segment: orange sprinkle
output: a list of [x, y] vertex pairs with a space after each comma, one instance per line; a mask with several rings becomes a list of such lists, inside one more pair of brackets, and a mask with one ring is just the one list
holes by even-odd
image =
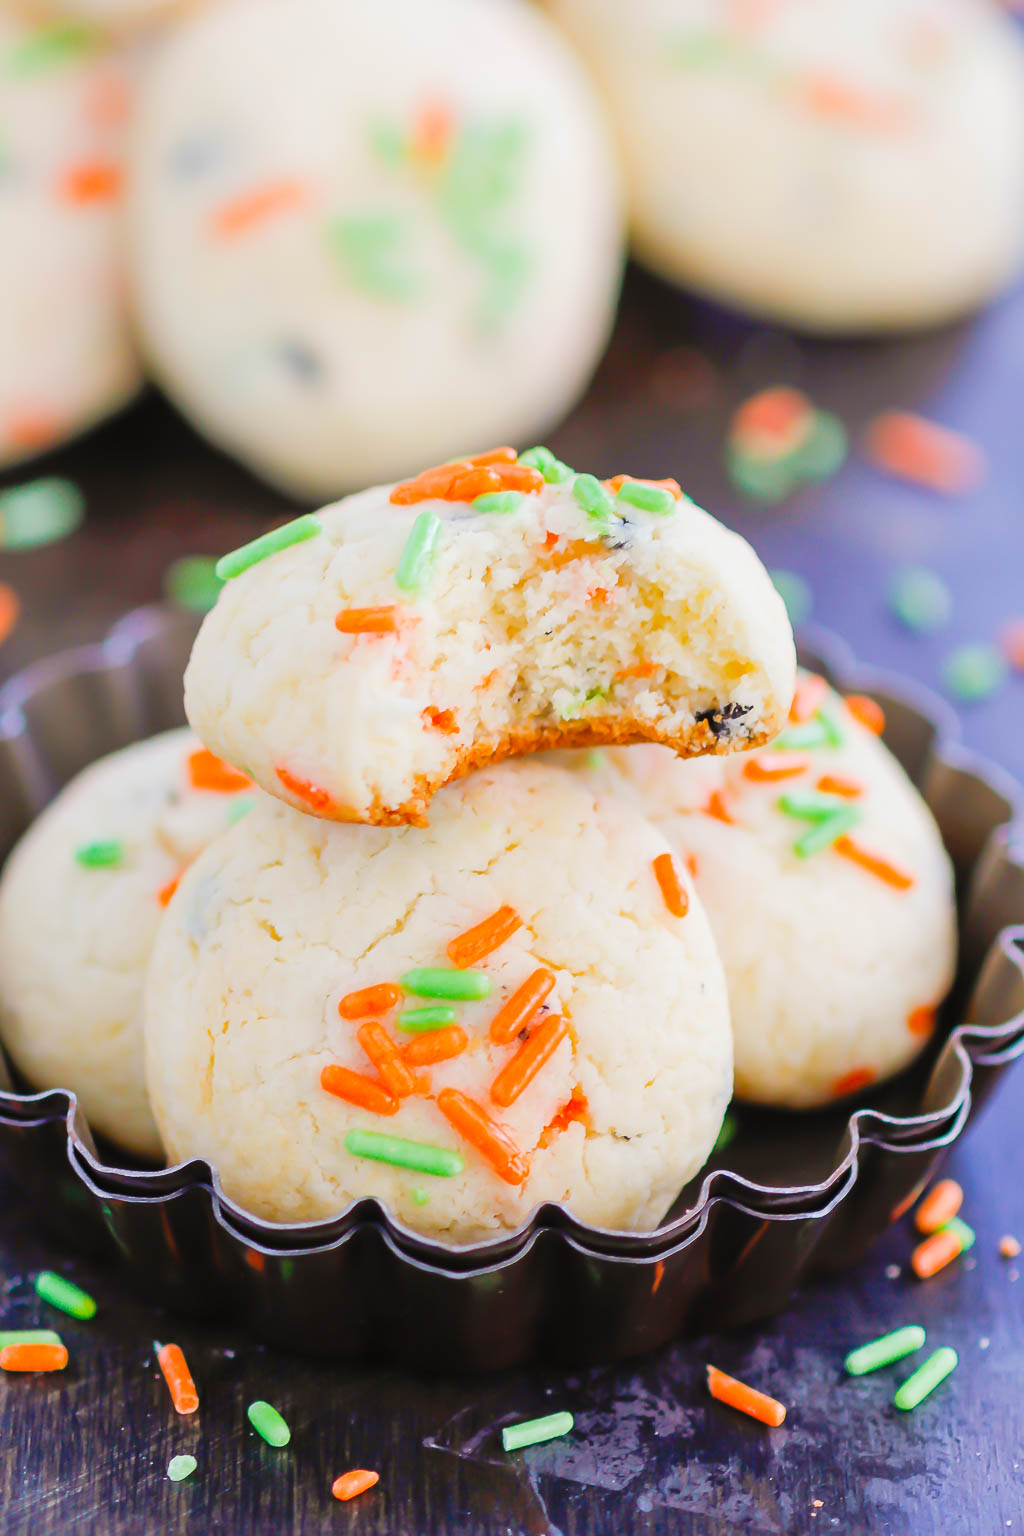
[[252, 1249], [247, 1249], [245, 1253], [245, 1262], [254, 1272], [259, 1273], [264, 1272], [266, 1264], [265, 1255], [258, 1250]]
[[578, 1121], [585, 1121], [589, 1108], [588, 1101], [581, 1089], [576, 1086], [567, 1102], [557, 1111], [542, 1133], [538, 1145], [545, 1147], [572, 1124]]
[[964, 1195], [962, 1188], [955, 1180], [948, 1178], [940, 1181], [935, 1185], [922, 1202], [915, 1215], [915, 1224], [919, 1232], [929, 1234], [946, 1225], [959, 1211], [963, 1203]]
[[785, 1421], [786, 1409], [782, 1403], [727, 1375], [710, 1364], [706, 1366], [708, 1390], [715, 1399], [735, 1408], [753, 1418], [772, 1427], [778, 1427]]
[[[606, 606], [610, 604], [612, 600], [611, 595], [608, 589], [602, 587], [598, 587], [588, 592], [587, 597], [588, 604], [595, 606]], [[623, 674], [616, 674], [617, 677]]]
[[910, 114], [902, 102], [866, 92], [835, 76], [822, 73], [808, 75], [796, 83], [796, 90], [799, 101], [804, 108], [819, 117], [854, 123], [863, 127], [885, 132], [897, 132], [906, 128], [910, 120]]
[[540, 471], [530, 466], [515, 464], [496, 468], [501, 490], [517, 490], [525, 494], [533, 494], [543, 490], [545, 484], [543, 476]]
[[448, 943], [446, 952], [453, 965], [461, 969], [470, 968], [504, 944], [523, 924], [517, 912], [510, 905], [503, 905], [488, 917]]
[[396, 1113], [399, 1107], [399, 1100], [379, 1082], [367, 1076], [337, 1064], [329, 1064], [323, 1068], [320, 1077], [320, 1086], [327, 1092], [348, 1102], [373, 1113], [390, 1116]]
[[649, 486], [653, 488], [668, 490], [678, 500], [682, 495], [681, 487], [675, 479], [669, 478], [657, 480], [636, 477], [626, 474], [619, 474], [604, 482], [607, 489], [615, 494], [628, 482]]
[[846, 697], [844, 701], [847, 709], [860, 724], [877, 736], [881, 736], [885, 728], [885, 715], [881, 706], [873, 699], [865, 695], [854, 694]]
[[665, 1266], [663, 1261], [659, 1260], [655, 1265], [651, 1294], [656, 1294], [664, 1278]]
[[984, 457], [979, 447], [963, 435], [909, 412], [891, 411], [879, 416], [869, 425], [865, 440], [865, 454], [877, 467], [889, 473], [938, 492], [953, 495], [969, 492], [979, 484], [984, 474]]
[[689, 896], [685, 883], [682, 878], [677, 860], [671, 853], [662, 853], [653, 860], [653, 869], [666, 907], [672, 916], [679, 918], [685, 917], [689, 908]]
[[266, 184], [222, 205], [213, 212], [210, 221], [211, 232], [219, 239], [231, 239], [247, 233], [267, 219], [298, 208], [305, 204], [308, 198], [307, 188], [300, 182], [293, 180], [283, 180]]
[[825, 701], [828, 691], [828, 685], [825, 679], [817, 674], [807, 673], [798, 675], [788, 719], [795, 723], [804, 723], [810, 720]]
[[471, 456], [467, 461], [471, 466], [484, 467], [495, 465], [512, 465], [516, 464], [518, 456], [516, 449], [510, 446], [502, 446]]
[[835, 1081], [832, 1086], [832, 1093], [835, 1098], [843, 1097], [868, 1087], [875, 1081], [876, 1074], [873, 1070], [865, 1068], [852, 1070]]
[[755, 782], [771, 783], [797, 776], [807, 770], [810, 765], [809, 756], [793, 753], [781, 752], [759, 753], [747, 758], [744, 764], [743, 771], [745, 777]]
[[5, 418], [3, 426], [4, 434], [12, 446], [27, 451], [43, 449], [53, 443], [60, 433], [60, 424], [55, 414], [43, 408], [28, 406], [10, 411]]
[[195, 1412], [199, 1406], [199, 1397], [182, 1350], [177, 1344], [165, 1344], [157, 1350], [157, 1361], [168, 1387], [174, 1408], [179, 1415], [186, 1415]]
[[1000, 637], [1000, 646], [1007, 659], [1015, 670], [1024, 671], [1024, 620], [1016, 619], [1005, 626]]
[[6, 583], [0, 582], [0, 643], [7, 638], [16, 626], [20, 613], [20, 600], [13, 588]]
[[544, 546], [545, 551], [550, 551], [559, 541], [560, 535], [550, 530], [546, 532]]
[[444, 734], [457, 734], [459, 729], [456, 712], [450, 709], [440, 709], [429, 705], [421, 713], [421, 717], [429, 728], [437, 730]]
[[83, 102], [83, 111], [87, 120], [99, 127], [117, 127], [127, 119], [131, 103], [126, 83], [118, 75], [110, 74], [95, 77]]
[[845, 834], [835, 840], [833, 847], [837, 853], [858, 864], [881, 880], [897, 889], [903, 890], [910, 889], [915, 883], [914, 876], [900, 869], [882, 857], [868, 850]]
[[691, 853], [686, 856], [686, 864], [691, 877], [695, 881], [698, 879], [699, 871], [699, 863], [695, 854]]
[[652, 676], [658, 669], [654, 663], [649, 661], [643, 661], [628, 667], [620, 669], [614, 673], [614, 680], [619, 681], [634, 678], [646, 678]]
[[790, 387], [779, 386], [760, 391], [744, 402], [733, 415], [730, 430], [731, 438], [747, 450], [761, 457], [780, 457], [792, 451], [806, 436], [814, 420], [814, 412], [806, 395]]
[[955, 1230], [945, 1229], [936, 1232], [924, 1239], [913, 1251], [911, 1258], [911, 1265], [916, 1276], [921, 1279], [928, 1279], [955, 1260], [962, 1251], [961, 1241]]
[[342, 997], [338, 1005], [338, 1012], [344, 1019], [353, 1020], [368, 1016], [380, 1016], [388, 1012], [402, 1001], [403, 993], [396, 984], [383, 983], [349, 993]]
[[845, 798], [858, 798], [863, 792], [863, 786], [858, 782], [845, 776], [830, 774], [824, 774], [817, 780], [816, 789], [822, 793], [835, 795]]
[[379, 1482], [379, 1476], [377, 1472], [364, 1469], [354, 1469], [336, 1478], [332, 1485], [332, 1495], [340, 1501], [348, 1501], [367, 1491]]
[[935, 1009], [929, 1006], [922, 1006], [911, 1011], [907, 1018], [907, 1025], [909, 1033], [926, 1038], [933, 1034], [936, 1024], [936, 1018]]
[[1007, 1259], [1017, 1258], [1022, 1251], [1020, 1242], [1013, 1235], [1005, 1235], [999, 1240], [998, 1250], [1001, 1256]]
[[397, 1098], [405, 1097], [415, 1092], [417, 1085], [414, 1076], [395, 1043], [380, 1023], [367, 1021], [358, 1028], [357, 1041], [375, 1068], [384, 1087]]
[[496, 467], [470, 467], [457, 473], [451, 483], [445, 500], [470, 502], [478, 496], [498, 492], [504, 487]]
[[733, 824], [733, 819], [726, 805], [723, 791], [715, 790], [710, 795], [704, 809], [704, 814], [719, 820], [726, 824]]
[[479, 1152], [503, 1181], [514, 1186], [524, 1183], [529, 1171], [528, 1161], [516, 1146], [506, 1128], [492, 1118], [485, 1109], [467, 1095], [453, 1088], [445, 1088], [438, 1095], [436, 1101], [437, 1107], [459, 1135]]
[[568, 1021], [560, 1015], [550, 1014], [536, 1027], [514, 1055], [499, 1072], [490, 1086], [490, 1099], [499, 1107], [508, 1108], [515, 1102], [557, 1050], [562, 1041], [569, 1036]]
[[115, 164], [99, 161], [90, 161], [71, 166], [62, 173], [59, 183], [59, 194], [64, 200], [80, 205], [108, 202], [117, 198], [123, 190], [124, 178], [121, 168]]
[[498, 1044], [509, 1044], [530, 1021], [555, 985], [554, 974], [543, 968], [539, 968], [508, 998], [491, 1021], [489, 1033], [492, 1041]]
[[305, 802], [315, 813], [322, 814], [330, 810], [332, 802], [329, 793], [308, 781], [299, 779], [283, 766], [279, 766], [274, 770], [283, 787], [297, 798]]
[[335, 626], [338, 631], [345, 634], [392, 633], [398, 629], [399, 608], [393, 606], [342, 609], [335, 617]]
[[251, 782], [248, 777], [225, 762], [206, 748], [193, 751], [188, 758], [189, 778], [193, 788], [230, 794], [250, 786]]
[[185, 872], [183, 868], [157, 892], [157, 899], [160, 906], [166, 908], [169, 904], [175, 893]]
[[465, 1050], [468, 1044], [466, 1032], [459, 1025], [452, 1025], [416, 1036], [402, 1048], [402, 1058], [412, 1066], [432, 1065], [455, 1058]]
[[415, 158], [428, 164], [438, 165], [444, 160], [449, 148], [454, 128], [453, 114], [450, 107], [442, 102], [428, 102], [421, 107], [416, 117], [412, 150]]
[[430, 499], [448, 499], [452, 485], [457, 476], [470, 470], [472, 466], [464, 460], [426, 470], [412, 480], [396, 485], [390, 494], [390, 500], [392, 504], [407, 505]]
[[5, 1345], [0, 1351], [0, 1369], [13, 1372], [50, 1372], [64, 1369], [68, 1362], [68, 1351], [64, 1345], [29, 1343]]

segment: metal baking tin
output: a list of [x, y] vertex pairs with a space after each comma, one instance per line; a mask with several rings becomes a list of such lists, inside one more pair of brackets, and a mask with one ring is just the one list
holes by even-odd
[[[66, 1243], [119, 1261], [144, 1293], [164, 1304], [200, 1315], [229, 1315], [283, 1348], [341, 1358], [377, 1357], [424, 1369], [490, 1370], [540, 1358], [595, 1363], [653, 1348], [689, 1326], [736, 1326], [784, 1306], [803, 1276], [852, 1264], [906, 1207], [1024, 1049], [1024, 871], [1014, 783], [961, 748], [952, 711], [919, 689], [858, 667], [834, 636], [807, 633], [801, 659], [845, 691], [869, 692], [886, 708], [886, 738], [934, 810], [957, 871], [961, 938], [961, 969], [935, 1038], [921, 1062], [871, 1096], [870, 1106], [788, 1115], [737, 1106], [738, 1134], [688, 1186], [656, 1233], [636, 1234], [589, 1227], [560, 1205], [543, 1204], [518, 1230], [484, 1244], [446, 1247], [403, 1226], [374, 1200], [355, 1201], [328, 1221], [289, 1225], [266, 1223], [241, 1210], [222, 1190], [215, 1170], [198, 1159], [166, 1170], [119, 1165], [115, 1148], [98, 1148], [71, 1092], [17, 1092], [0, 1057], [0, 1151], [41, 1218]], [[4, 853], [68, 778], [99, 756], [182, 721], [181, 677], [198, 621], [182, 611], [153, 607], [130, 613], [101, 642], [34, 664], [0, 689], [0, 853]]]

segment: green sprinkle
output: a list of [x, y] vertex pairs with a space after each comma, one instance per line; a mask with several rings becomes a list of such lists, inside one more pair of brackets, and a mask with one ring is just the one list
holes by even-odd
[[553, 484], [563, 483], [573, 475], [574, 471], [552, 453], [550, 449], [538, 445], [520, 454], [518, 460], [519, 464], [538, 469], [541, 473], [546, 483]]
[[791, 625], [795, 627], [804, 623], [810, 618], [813, 606], [813, 598], [810, 586], [803, 578], [796, 573], [782, 569], [776, 569], [769, 573], [773, 584], [784, 602]]
[[573, 1415], [569, 1412], [564, 1411], [503, 1427], [502, 1432], [502, 1444], [504, 1450], [511, 1451], [546, 1442], [565, 1435], [572, 1430], [574, 1423]]
[[730, 446], [726, 456], [726, 467], [729, 477], [739, 490], [755, 499], [773, 503], [784, 500], [795, 487], [796, 481], [788, 459], [774, 460], [764, 460]]
[[797, 479], [817, 481], [828, 479], [841, 468], [847, 456], [849, 444], [848, 435], [840, 420], [830, 412], [816, 411], [811, 431], [806, 440], [794, 453], [791, 462], [794, 473]]
[[216, 561], [213, 557], [196, 555], [183, 557], [173, 562], [164, 573], [163, 588], [166, 597], [187, 609], [198, 612], [207, 612], [214, 606], [224, 583], [216, 574]]
[[70, 481], [60, 478], [44, 478], [0, 492], [0, 547], [11, 550], [29, 549], [49, 544], [68, 536], [81, 524], [84, 514], [84, 498], [80, 490]]
[[452, 1177], [464, 1172], [465, 1162], [459, 1153], [442, 1147], [369, 1130], [353, 1129], [345, 1137], [345, 1146], [350, 1154], [371, 1159], [441, 1177]]
[[421, 285], [403, 268], [406, 262], [405, 250], [408, 243], [404, 221], [399, 216], [371, 214], [363, 216], [338, 217], [330, 222], [327, 233], [329, 243], [342, 268], [347, 281], [356, 289], [383, 300], [402, 303], [416, 298]]
[[60, 1347], [63, 1342], [60, 1335], [55, 1331], [43, 1329], [30, 1329], [28, 1330], [0, 1330], [0, 1349], [10, 1346], [25, 1344], [36, 1344]]
[[247, 1410], [247, 1416], [254, 1429], [269, 1445], [279, 1448], [288, 1444], [291, 1438], [291, 1431], [280, 1413], [269, 1402], [258, 1400], [250, 1404]]
[[120, 866], [124, 859], [124, 845], [118, 840], [99, 840], [80, 845], [75, 849], [74, 856], [76, 863], [87, 868], [115, 868]]
[[973, 644], [960, 647], [948, 656], [944, 669], [944, 679], [947, 690], [956, 698], [966, 703], [983, 701], [993, 695], [1006, 682], [1008, 667], [1006, 660], [998, 650], [988, 644]]
[[425, 585], [441, 531], [441, 521], [435, 512], [423, 511], [416, 517], [396, 569], [395, 580], [400, 590], [416, 593]]
[[810, 749], [837, 744], [834, 738], [836, 733], [834, 722], [830, 725], [825, 723], [820, 710], [812, 719], [786, 728], [771, 744], [773, 749], [784, 751]]
[[397, 1025], [402, 1031], [412, 1033], [424, 1033], [453, 1024], [456, 1017], [454, 1008], [447, 1006], [433, 1006], [406, 1010], [398, 1015]]
[[372, 127], [370, 133], [371, 148], [384, 165], [393, 170], [401, 168], [408, 159], [409, 145], [406, 137], [399, 128], [388, 122], [382, 122]]
[[862, 812], [856, 806], [845, 806], [836, 810], [827, 818], [816, 822], [793, 846], [793, 851], [801, 858], [808, 858], [829, 847], [861, 820]]
[[472, 503], [474, 509], [480, 512], [502, 514], [514, 512], [520, 505], [524, 499], [524, 493], [512, 490], [486, 493], [476, 497]]
[[593, 771], [600, 771], [606, 766], [607, 760], [605, 752], [600, 749], [588, 749], [585, 754], [585, 763], [587, 768]]
[[958, 1217], [955, 1216], [945, 1223], [940, 1230], [954, 1232], [960, 1244], [960, 1253], [966, 1252], [973, 1247], [976, 1241], [976, 1235], [973, 1229]]
[[215, 575], [223, 580], [234, 578], [263, 560], [289, 547], [314, 537], [322, 531], [322, 524], [315, 514], [305, 514], [280, 527], [221, 557], [215, 564]]
[[918, 1325], [908, 1325], [881, 1336], [851, 1351], [845, 1358], [844, 1367], [847, 1374], [858, 1376], [872, 1372], [901, 1359], [923, 1346], [926, 1338], [925, 1329]]
[[781, 796], [777, 802], [778, 806], [784, 813], [794, 817], [816, 821], [825, 820], [844, 804], [842, 797], [814, 792], [801, 794], [788, 793]]
[[233, 826], [247, 815], [254, 807], [256, 802], [251, 798], [241, 797], [228, 807], [227, 816], [229, 826]]
[[909, 630], [919, 633], [930, 633], [941, 629], [949, 620], [952, 610], [952, 598], [949, 588], [938, 574], [924, 567], [908, 567], [896, 573], [889, 587], [889, 603], [894, 616]]
[[34, 30], [18, 42], [10, 51], [7, 58], [7, 69], [10, 74], [16, 76], [32, 75], [77, 58], [95, 48], [99, 39], [96, 31], [80, 23], [69, 22], [55, 24]]
[[97, 1311], [97, 1304], [91, 1296], [72, 1282], [50, 1271], [42, 1271], [36, 1276], [34, 1284], [37, 1295], [44, 1301], [61, 1311], [80, 1320], [88, 1320], [94, 1317]]
[[958, 1365], [958, 1355], [952, 1347], [944, 1346], [935, 1351], [898, 1389], [893, 1398], [894, 1405], [899, 1409], [906, 1411], [916, 1408]]
[[577, 474], [573, 483], [573, 494], [577, 503], [588, 516], [601, 523], [608, 523], [614, 514], [614, 506], [611, 498], [603, 486], [592, 474]]
[[617, 491], [617, 500], [642, 510], [661, 516], [669, 515], [676, 510], [677, 502], [672, 492], [664, 488], [648, 485], [641, 482], [626, 480]]
[[173, 1482], [179, 1482], [189, 1477], [196, 1469], [198, 1464], [196, 1458], [189, 1454], [181, 1454], [172, 1457], [168, 1465], [167, 1474], [168, 1479]]
[[840, 748], [844, 743], [844, 734], [835, 715], [829, 709], [821, 708], [817, 713], [816, 718], [820, 723], [825, 734], [825, 745], [834, 748]]
[[421, 1187], [417, 1187], [412, 1190], [412, 1199], [414, 1204], [419, 1207], [425, 1206], [429, 1202], [430, 1197], [426, 1190]]
[[434, 997], [459, 1001], [478, 1000], [488, 997], [492, 989], [491, 979], [484, 973], [472, 970], [440, 968], [417, 968], [404, 973], [399, 979], [399, 983], [405, 991], [424, 997]]
[[727, 1110], [723, 1118], [720, 1130], [714, 1144], [713, 1151], [723, 1151], [734, 1139], [738, 1130], [738, 1123], [736, 1117], [731, 1110]]

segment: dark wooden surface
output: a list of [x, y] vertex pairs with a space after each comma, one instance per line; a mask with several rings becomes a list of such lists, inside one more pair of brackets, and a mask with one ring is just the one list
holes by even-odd
[[[418, 1381], [396, 1372], [350, 1371], [275, 1355], [240, 1335], [180, 1322], [132, 1297], [115, 1272], [91, 1268], [39, 1238], [15, 1188], [0, 1175], [0, 1327], [51, 1323], [31, 1291], [33, 1271], [63, 1265], [98, 1296], [101, 1312], [91, 1325], [60, 1321], [73, 1361], [61, 1378], [0, 1380], [0, 1536], [78, 1531], [133, 1536], [182, 1531], [261, 1536], [338, 1530], [368, 1536], [498, 1536], [862, 1532], [877, 1536], [931, 1536], [1024, 1531], [1024, 1335], [1018, 1267], [996, 1253], [1003, 1232], [1024, 1236], [1024, 1118], [1019, 1111], [1024, 1080], [1014, 1080], [951, 1161], [979, 1239], [973, 1254], [925, 1286], [906, 1277], [911, 1231], [904, 1221], [853, 1274], [808, 1286], [782, 1317], [747, 1334], [687, 1340], [643, 1362], [581, 1374], [534, 1372], [483, 1380]], [[1024, 524], [1019, 491], [1024, 461], [1024, 292], [1013, 295], [970, 324], [902, 342], [806, 343], [728, 318], [633, 275], [611, 350], [585, 402], [551, 442], [570, 462], [603, 473], [668, 474], [753, 541], [768, 564], [800, 571], [815, 590], [815, 619], [842, 632], [861, 657], [936, 684], [951, 644], [993, 638], [1004, 620], [1024, 614]], [[288, 505], [201, 444], [161, 402], [149, 397], [124, 418], [47, 462], [87, 491], [88, 522], [72, 539], [44, 550], [0, 557], [0, 574], [23, 598], [23, 621], [0, 650], [0, 676], [62, 645], [98, 637], [115, 614], [159, 596], [162, 572], [175, 555], [230, 548]], [[880, 477], [855, 453], [838, 478], [769, 510], [741, 501], [723, 477], [722, 447], [729, 410], [756, 387], [797, 382], [857, 434], [870, 414], [892, 406], [915, 407], [971, 434], [989, 455], [989, 477], [976, 495], [949, 501]], [[916, 1414], [900, 1417], [889, 1403], [900, 1368], [855, 1382], [842, 1379], [841, 1358], [850, 1345], [908, 1320], [925, 1323], [931, 1344], [953, 1343], [962, 1358], [956, 1375]], [[928, 641], [899, 631], [885, 608], [886, 577], [899, 562], [926, 562], [947, 577], [956, 599], [950, 628]], [[963, 713], [968, 742], [1024, 776], [1024, 681]], [[706, 1359], [781, 1396], [791, 1408], [786, 1425], [770, 1432], [707, 1400], [701, 1370]], [[174, 1416], [152, 1356], [154, 1337], [183, 1344], [200, 1385], [202, 1409], [192, 1422]], [[558, 1407], [577, 1413], [573, 1438], [506, 1458], [493, 1426]], [[716, 386], [700, 405], [669, 400], [666, 355], [680, 345], [697, 346], [714, 364]], [[244, 1406], [256, 1396], [274, 1400], [294, 1429], [288, 1450], [271, 1451], [247, 1428]], [[349, 1506], [330, 1499], [331, 1478], [354, 1464], [379, 1469], [381, 1486]], [[192, 1450], [200, 1468], [187, 1484], [166, 1482], [168, 1457]]]

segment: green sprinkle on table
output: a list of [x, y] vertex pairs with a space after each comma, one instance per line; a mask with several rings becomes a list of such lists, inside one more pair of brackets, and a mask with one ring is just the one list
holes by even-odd
[[563, 1411], [506, 1426], [502, 1430], [502, 1444], [505, 1451], [513, 1451], [549, 1441], [567, 1434], [574, 1428], [574, 1416], [569, 1412]]
[[924, 567], [916, 566], [905, 568], [897, 572], [891, 581], [888, 594], [890, 607], [894, 615], [907, 629], [917, 633], [931, 633], [942, 629], [949, 621], [952, 611], [952, 598], [949, 588], [937, 573]]
[[416, 516], [396, 569], [395, 581], [400, 590], [415, 593], [421, 590], [426, 584], [441, 532], [441, 522], [436, 513], [426, 510]]
[[947, 658], [944, 669], [944, 682], [949, 693], [960, 702], [969, 703], [980, 702], [990, 697], [1002, 687], [1008, 677], [1008, 664], [1005, 657], [995, 647], [985, 644], [972, 644], [957, 648]]
[[536, 446], [519, 455], [518, 463], [525, 466], [535, 468], [541, 473], [546, 483], [553, 484], [561, 484], [573, 476], [574, 472], [570, 467], [560, 460], [545, 446]]
[[465, 1163], [461, 1155], [453, 1150], [384, 1133], [356, 1128], [348, 1132], [345, 1139], [346, 1150], [354, 1156], [366, 1158], [440, 1177], [452, 1177], [464, 1172]]
[[179, 1454], [171, 1458], [167, 1470], [167, 1479], [173, 1482], [179, 1482], [191, 1476], [197, 1468], [198, 1463], [195, 1457], [190, 1454]]
[[579, 507], [592, 519], [602, 524], [607, 524], [613, 518], [614, 510], [612, 499], [601, 483], [592, 474], [577, 474], [573, 482], [573, 495]]
[[197, 612], [208, 612], [215, 604], [225, 582], [216, 574], [216, 560], [213, 556], [194, 555], [183, 557], [171, 563], [163, 574], [163, 589], [166, 596], [186, 609]]
[[770, 578], [785, 605], [790, 624], [796, 627], [806, 622], [810, 618], [813, 606], [813, 596], [809, 584], [799, 574], [783, 569], [777, 569], [770, 572]]
[[247, 544], [221, 557], [215, 564], [215, 576], [224, 581], [234, 578], [265, 559], [285, 549], [314, 537], [322, 531], [320, 519], [314, 514], [306, 514], [270, 531]]
[[281, 1414], [269, 1403], [263, 1400], [256, 1400], [247, 1407], [247, 1416], [252, 1426], [266, 1443], [276, 1448], [286, 1447], [291, 1438], [291, 1431]]
[[677, 502], [673, 493], [666, 488], [648, 485], [638, 481], [627, 481], [622, 484], [617, 493], [616, 501], [659, 516], [669, 515], [676, 510]]
[[507, 514], [516, 511], [524, 500], [523, 492], [508, 490], [487, 493], [477, 496], [472, 503], [475, 510], [482, 513]]
[[0, 1330], [0, 1349], [10, 1346], [26, 1344], [35, 1344], [59, 1347], [63, 1346], [63, 1340], [56, 1331], [44, 1329], [28, 1329], [26, 1330]]
[[22, 550], [44, 546], [68, 536], [76, 530], [83, 520], [85, 504], [81, 491], [70, 480], [50, 476], [0, 492], [0, 547], [9, 550]]
[[844, 1369], [848, 1375], [858, 1376], [873, 1372], [905, 1357], [922, 1347], [926, 1338], [925, 1329], [918, 1325], [907, 1325], [877, 1338], [849, 1352], [844, 1361]]
[[484, 999], [490, 995], [492, 988], [491, 979], [484, 972], [464, 969], [436, 968], [414, 968], [401, 975], [398, 982], [404, 990], [419, 996], [457, 1001], [471, 1001]]
[[424, 1033], [448, 1026], [455, 1022], [456, 1014], [454, 1008], [447, 1006], [428, 1006], [402, 1011], [397, 1018], [397, 1027], [404, 1032], [413, 1033]]
[[943, 1346], [934, 1352], [898, 1389], [893, 1398], [894, 1405], [900, 1410], [908, 1411], [917, 1407], [958, 1365], [957, 1351], [948, 1346]]
[[97, 1311], [97, 1304], [91, 1296], [72, 1282], [50, 1271], [41, 1271], [35, 1278], [34, 1286], [37, 1294], [41, 1299], [61, 1311], [80, 1320], [88, 1320], [94, 1317]]
[[116, 868], [122, 866], [124, 859], [124, 845], [118, 840], [98, 840], [79, 845], [74, 852], [75, 862], [85, 868]]
[[828, 479], [841, 468], [848, 454], [849, 444], [848, 434], [841, 421], [833, 413], [816, 410], [812, 429], [805, 442], [796, 449], [793, 458], [793, 469], [798, 479], [816, 481]]
[[954, 1216], [938, 1230], [952, 1232], [958, 1239], [961, 1254], [968, 1251], [976, 1244], [976, 1232], [958, 1216]]
[[774, 503], [784, 500], [795, 488], [797, 483], [787, 459], [767, 461], [730, 446], [726, 455], [726, 468], [730, 479], [737, 488], [753, 499]]

